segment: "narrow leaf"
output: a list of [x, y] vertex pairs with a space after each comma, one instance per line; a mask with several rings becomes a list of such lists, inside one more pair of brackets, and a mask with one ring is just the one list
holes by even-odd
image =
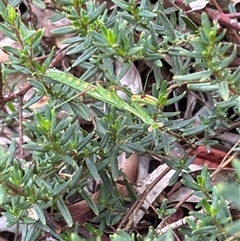
[[203, 132], [206, 128], [206, 126], [203, 126], [201, 125], [199, 126], [186, 129], [184, 129], [183, 137], [184, 136], [190, 136], [198, 134]]
[[195, 91], [205, 92], [210, 91], [214, 91], [218, 90], [219, 86], [218, 88], [218, 84], [213, 84], [209, 82], [205, 82], [207, 83], [203, 83], [189, 84], [187, 85], [188, 89]]
[[4, 202], [6, 195], [5, 197], [6, 193], [6, 187], [1, 184], [0, 185], [0, 204], [1, 206]]
[[63, 192], [65, 189], [66, 191], [66, 188], [70, 185], [71, 181], [70, 178], [67, 182], [63, 182], [65, 183], [59, 185], [55, 188], [54, 189], [52, 193], [53, 196], [56, 196]]
[[[237, 47], [235, 44], [231, 53], [231, 55], [230, 55], [222, 61], [218, 67], [218, 70], [221, 70], [226, 68], [232, 63], [236, 56], [237, 52]], [[229, 44], [230, 46], [230, 43]]]
[[195, 117], [192, 118], [187, 120], [179, 120], [177, 123], [175, 120], [174, 124], [169, 128], [173, 131], [180, 130], [180, 129], [189, 125], [195, 121]]
[[169, 136], [168, 135], [166, 132], [162, 131], [161, 134], [161, 140], [163, 145], [164, 151], [166, 154], [167, 155], [169, 154], [170, 150]]
[[95, 181], [99, 181], [100, 178], [99, 177], [98, 172], [96, 166], [96, 165], [93, 158], [87, 158], [86, 160], [86, 164], [91, 174], [95, 180]]
[[186, 93], [186, 91], [183, 92], [179, 95], [175, 97], [171, 98], [167, 100], [164, 106], [172, 105], [173, 104], [177, 102], [183, 98]]
[[50, 32], [55, 35], [63, 35], [73, 33], [75, 33], [75, 29], [73, 27], [69, 26], [63, 26], [65, 27], [61, 27], [53, 30]]
[[96, 215], [100, 214], [99, 213], [98, 209], [92, 198], [90, 196], [85, 190], [82, 190], [81, 194], [84, 199], [88, 204], [89, 206]]
[[171, 23], [165, 14], [161, 11], [159, 11], [160, 16], [165, 30], [166, 36], [168, 36], [171, 40], [175, 40], [176, 37], [174, 28], [173, 27]]
[[45, 216], [41, 207], [38, 206], [40, 205], [34, 204], [33, 203], [33, 208], [37, 215], [39, 220], [40, 220], [43, 225], [46, 225], [46, 220]]
[[219, 93], [223, 100], [226, 101], [229, 99], [230, 92], [229, 89], [228, 82], [224, 80], [220, 82], [219, 85]]
[[210, 77], [213, 71], [210, 68], [209, 70], [197, 72], [185, 75], [174, 76], [173, 79], [174, 79], [180, 84], [182, 82], [191, 81], [200, 80], [198, 81], [203, 81]]
[[73, 223], [73, 221], [70, 213], [66, 205], [63, 200], [62, 196], [60, 197], [59, 197], [57, 202], [57, 206], [62, 215], [69, 227], [72, 227]]

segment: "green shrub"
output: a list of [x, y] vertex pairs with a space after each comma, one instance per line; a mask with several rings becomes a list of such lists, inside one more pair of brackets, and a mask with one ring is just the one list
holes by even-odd
[[[195, 219], [186, 218], [188, 225], [182, 229], [187, 240], [231, 240], [239, 238], [238, 221], [233, 222], [226, 199], [239, 206], [239, 160], [235, 162], [237, 182], [211, 187], [208, 169], [204, 167], [200, 176], [195, 181], [186, 171], [194, 158], [178, 160], [169, 154], [176, 140], [191, 148], [204, 144], [208, 150], [217, 143], [216, 136], [227, 130], [233, 130], [239, 133], [240, 119], [240, 66], [233, 72], [229, 67], [237, 53], [236, 45], [222, 41], [226, 32], [219, 33], [216, 22], [211, 22], [206, 14], [201, 15], [201, 26], [188, 31], [183, 31], [188, 27], [194, 26], [192, 20], [175, 8], [167, 8], [159, 1], [153, 4], [146, 0], [142, 0], [138, 5], [136, 1], [113, 1], [118, 7], [108, 12], [105, 4], [82, 0], [77, 1], [61, 0], [52, 3], [56, 11], [56, 16], [52, 17], [52, 21], [58, 21], [66, 16], [70, 21], [70, 26], [58, 28], [51, 32], [55, 35], [74, 34], [65, 41], [68, 47], [58, 52], [53, 47], [41, 64], [37, 57], [46, 54], [43, 45], [44, 29], [35, 29], [34, 26], [24, 24], [20, 14], [14, 10], [22, 1], [0, 1], [1, 16], [3, 20], [0, 24], [1, 32], [19, 44], [19, 49], [8, 46], [1, 48], [9, 54], [9, 62], [1, 64], [1, 82], [17, 95], [2, 96], [0, 106], [6, 105], [10, 111], [7, 115], [1, 112], [3, 126], [12, 123], [18, 123], [29, 140], [21, 147], [31, 153], [31, 162], [15, 157], [16, 141], [12, 141], [8, 151], [0, 149], [0, 204], [4, 210], [3, 215], [7, 217], [9, 226], [23, 222], [22, 241], [37, 240], [43, 232], [50, 232], [52, 236], [60, 240], [82, 240], [78, 234], [78, 224], [73, 222], [65, 201], [76, 193], [81, 194], [98, 218], [99, 228], [88, 227], [98, 240], [108, 226], [118, 223], [126, 211], [125, 201], [116, 190], [116, 181], [122, 173], [118, 168], [117, 157], [125, 151], [127, 157], [134, 153], [156, 156], [167, 157], [167, 164], [177, 171], [171, 180], [173, 185], [182, 173], [182, 183], [200, 194], [202, 198], [196, 207], [205, 209], [205, 213], [194, 211], [190, 213]], [[204, 93], [213, 93], [213, 108], [206, 108], [209, 117], [200, 116], [198, 127], [193, 125], [196, 118], [180, 119], [178, 111], [165, 111], [167, 107], [175, 104], [184, 98], [187, 89], [193, 91]], [[135, 61], [147, 63], [154, 78], [149, 96], [142, 93], [133, 95], [129, 89], [121, 85], [120, 80]], [[7, 82], [12, 73], [24, 74], [35, 92], [23, 105], [21, 110], [16, 107], [15, 100], [23, 94], [17, 86], [17, 80], [12, 83]], [[100, 203], [95, 204], [85, 190], [89, 178], [102, 181], [101, 188], [102, 194]], [[54, 209], [55, 220], [65, 219], [70, 228], [59, 234], [52, 229], [47, 221], [45, 210]], [[73, 60], [67, 69], [56, 70], [54, 64], [62, 51]], [[172, 231], [157, 237], [151, 228], [146, 238], [137, 235], [136, 240], [173, 240]], [[174, 82], [170, 84], [161, 75], [165, 59], [169, 59]], [[135, 235], [120, 230], [111, 236], [112, 240], [135, 240]], [[94, 111], [95, 115], [95, 128], [88, 132], [79, 123], [79, 117], [90, 122]], [[35, 111], [29, 107], [44, 96], [48, 96], [48, 103]], [[124, 64], [119, 75], [115, 75], [113, 58]], [[58, 114], [62, 111], [68, 112], [68, 117], [59, 121]], [[39, 8], [45, 8], [47, 4], [39, 0], [33, 2]], [[119, 89], [127, 95], [123, 100], [116, 94]], [[65, 178], [60, 178], [59, 173], [64, 168]], [[24, 115], [24, 122], [17, 114], [22, 111]], [[84, 68], [84, 72], [80, 77], [77, 71]], [[28, 213], [33, 210], [37, 217]], [[95, 82], [104, 79], [104, 84]], [[234, 151], [239, 152], [239, 146]], [[178, 94], [172, 96], [173, 91]], [[175, 30], [178, 23], [179, 29]], [[91, 100], [91, 105], [86, 104]]]

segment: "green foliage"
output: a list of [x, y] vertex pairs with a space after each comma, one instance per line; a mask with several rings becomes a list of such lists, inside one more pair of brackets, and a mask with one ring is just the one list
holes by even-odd
[[[236, 170], [236, 181], [212, 187], [210, 175], [206, 165], [195, 181], [187, 171], [195, 157], [188, 158], [188, 153], [180, 160], [170, 155], [174, 142], [179, 141], [190, 147], [205, 145], [209, 151], [217, 142], [213, 138], [219, 129], [234, 129], [233, 124], [240, 122], [240, 66], [233, 72], [229, 67], [238, 52], [236, 46], [221, 42], [226, 32], [219, 33], [215, 22], [211, 22], [206, 14], [202, 14], [202, 26], [198, 28], [185, 16], [174, 11], [169, 15], [170, 9], [165, 9], [160, 0], [151, 5], [148, 0], [142, 0], [139, 5], [134, 1], [113, 1], [118, 7], [108, 12], [105, 3], [99, 4], [93, 1], [78, 0], [67, 0], [57, 1], [55, 21], [67, 16], [71, 25], [52, 30], [53, 35], [75, 34], [64, 42], [69, 44], [66, 52], [73, 60], [70, 67], [62, 71], [52, 68], [55, 51], [54, 47], [41, 65], [36, 57], [43, 54], [42, 42], [44, 31], [24, 24], [15, 9], [16, 5], [0, 0], [1, 16], [4, 22], [0, 23], [1, 32], [19, 44], [20, 50], [7, 45], [2, 49], [9, 54], [9, 63], [1, 63], [2, 77], [6, 83], [11, 73], [26, 74], [36, 93], [23, 105], [23, 112], [26, 117], [23, 123], [23, 133], [31, 139], [22, 147], [30, 152], [32, 157], [31, 163], [15, 157], [16, 145], [14, 139], [7, 152], [0, 148], [0, 205], [6, 211], [2, 214], [7, 217], [9, 226], [23, 222], [22, 241], [36, 241], [43, 232], [50, 232], [52, 236], [60, 240], [86, 240], [78, 235], [78, 225], [73, 221], [65, 201], [78, 192], [96, 215], [96, 220], [99, 224], [99, 229], [87, 224], [86, 228], [93, 234], [95, 240], [99, 240], [106, 228], [119, 222], [126, 211], [125, 204], [116, 187], [116, 181], [122, 174], [118, 167], [117, 158], [124, 151], [127, 157], [134, 153], [161, 156], [164, 162], [176, 171], [170, 181], [169, 185], [175, 184], [181, 174], [182, 183], [193, 190], [202, 199], [196, 206], [205, 210], [204, 214], [193, 210], [190, 214], [197, 221], [187, 218], [188, 227], [181, 229], [188, 240], [221, 240], [239, 235], [239, 221], [233, 221], [226, 200], [239, 206], [239, 187], [240, 173], [239, 160], [233, 163]], [[213, 108], [206, 108], [209, 118], [200, 116], [200, 124], [196, 128], [193, 124], [196, 118], [184, 119], [178, 118], [179, 112], [165, 111], [166, 107], [173, 105], [185, 97], [186, 91], [171, 96], [172, 91], [186, 85], [189, 90], [203, 92], [214, 92], [213, 100], [214, 104]], [[150, 94], [140, 93], [133, 95], [129, 89], [121, 85], [120, 80], [127, 72], [134, 61], [144, 61], [151, 64], [154, 81]], [[154, 241], [173, 240], [173, 235], [170, 229], [166, 234], [158, 235], [150, 228], [148, 234], [144, 237], [119, 230], [111, 236], [111, 240], [150, 240]], [[51, 207], [59, 220], [64, 218], [70, 229], [60, 234], [53, 231], [46, 220], [44, 211]], [[96, 181], [101, 180], [101, 196], [97, 205], [85, 190], [91, 177]], [[167, 54], [171, 60], [171, 72], [176, 83], [172, 86], [162, 77], [161, 68]], [[7, 105], [12, 112], [1, 121], [6, 124], [14, 120], [19, 122], [19, 117], [13, 101], [9, 101]], [[79, 123], [79, 117], [91, 122], [93, 111], [96, 115], [94, 130], [87, 132]], [[34, 111], [29, 107], [45, 95], [49, 98], [48, 105]], [[164, 201], [157, 211], [160, 219], [176, 211], [167, 207]], [[120, 75], [114, 73], [113, 59], [120, 61], [123, 65]], [[175, 30], [177, 17], [181, 28], [191, 25], [192, 33]], [[87, 70], [79, 77], [73, 76], [70, 72], [75, 68]], [[45, 1], [35, 0], [34, 4], [42, 10], [46, 7]], [[62, 111], [68, 112], [68, 117], [59, 121], [58, 114]], [[90, 106], [80, 100], [79, 95], [93, 102]], [[119, 89], [126, 94], [126, 99], [122, 99], [116, 94]], [[95, 82], [100, 79], [104, 79], [104, 85]], [[16, 84], [12, 83], [11, 89], [16, 90]], [[239, 124], [235, 129], [239, 134]], [[29, 215], [30, 210], [37, 215]], [[189, 50], [183, 45], [188, 43]], [[233, 114], [228, 115], [230, 108]], [[232, 48], [230, 55], [226, 53]], [[203, 138], [197, 135], [202, 134]]]
[[120, 241], [124, 240], [129, 241], [136, 241], [134, 240], [141, 241], [149, 241], [147, 240], [156, 241], [169, 241], [173, 240], [173, 235], [171, 229], [165, 234], [158, 237], [154, 234], [154, 230], [151, 228], [150, 228], [146, 237], [143, 237], [140, 235], [139, 234], [135, 236], [134, 234], [131, 235], [122, 230], [118, 230], [118, 232], [112, 235], [111, 236], [111, 240], [114, 241]]

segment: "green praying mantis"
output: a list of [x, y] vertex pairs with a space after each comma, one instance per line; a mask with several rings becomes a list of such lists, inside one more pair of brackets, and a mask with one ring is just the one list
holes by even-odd
[[84, 81], [79, 78], [77, 78], [68, 73], [65, 73], [59, 70], [51, 69], [46, 72], [46, 75], [50, 78], [56, 81], [64, 84], [69, 86], [82, 92], [86, 92], [86, 94], [98, 100], [102, 101], [115, 107], [119, 109], [123, 109], [137, 116], [144, 122], [151, 125], [155, 124], [154, 120], [150, 117], [138, 103], [134, 101], [132, 101], [128, 103], [119, 97], [116, 91], [110, 91], [106, 89], [99, 84], [96, 85], [96, 86]]

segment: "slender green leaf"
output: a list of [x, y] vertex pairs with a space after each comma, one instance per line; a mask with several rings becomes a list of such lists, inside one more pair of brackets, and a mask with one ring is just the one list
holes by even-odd
[[187, 85], [188, 89], [195, 91], [206, 92], [210, 91], [214, 91], [218, 90], [219, 87], [218, 84], [213, 84], [209, 82], [205, 82], [207, 83], [201, 83], [189, 84]]
[[88, 168], [88, 169], [95, 180], [95, 181], [99, 181], [100, 178], [99, 177], [98, 171], [96, 167], [96, 165], [94, 161], [94, 158], [90, 158], [92, 157], [86, 159], [86, 164]]
[[171, 40], [175, 40], [176, 37], [174, 28], [173, 28], [172, 24], [167, 17], [162, 11], [159, 11], [159, 14], [161, 18], [165, 31], [166, 36], [168, 36]]
[[195, 230], [193, 230], [193, 234], [203, 234], [201, 235], [206, 234], [212, 234], [216, 233], [217, 235], [218, 230], [216, 226], [212, 225], [208, 226], [206, 226], [198, 228]]
[[135, 46], [137, 47], [130, 48], [127, 53], [127, 56], [132, 56], [138, 53], [142, 50], [143, 50], [144, 47], [142, 46]]
[[172, 58], [172, 67], [174, 75], [181, 75], [182, 73], [182, 63], [181, 58], [182, 57], [173, 55]]
[[63, 26], [65, 27], [61, 27], [53, 30], [50, 32], [55, 35], [63, 35], [73, 33], [75, 33], [75, 29], [71, 26]]
[[99, 212], [97, 207], [93, 200], [88, 193], [84, 190], [82, 190], [81, 194], [84, 199], [88, 204], [89, 206], [96, 215], [99, 215]]
[[43, 1], [39, 0], [33, 0], [33, 3], [34, 5], [42, 10], [44, 10], [46, 7], [45, 3]]
[[183, 120], [175, 121], [171, 127], [169, 128], [173, 131], [180, 130], [180, 129], [185, 127], [191, 124], [195, 121], [195, 117], [191, 118], [187, 120]]
[[74, 61], [73, 66], [74, 67], [79, 65], [90, 58], [93, 55], [97, 52], [97, 48], [94, 46], [91, 47], [86, 50], [85, 50], [83, 54], [77, 58], [78, 59]]
[[197, 25], [188, 17], [185, 15], [181, 15], [181, 17], [187, 26], [189, 28], [194, 31], [197, 31], [198, 29]]
[[206, 126], [205, 126], [199, 125], [201, 126], [198, 126], [190, 128], [185, 128], [183, 131], [183, 136], [189, 136], [196, 135], [203, 132], [206, 128]]
[[25, 149], [27, 149], [31, 151], [46, 152], [47, 148], [46, 150], [46, 147], [42, 147], [37, 144], [33, 143], [28, 143], [30, 144], [24, 144], [23, 147]]
[[46, 225], [46, 219], [43, 211], [41, 207], [37, 204], [33, 204], [33, 207], [32, 207], [34, 211], [35, 211], [37, 215], [39, 220], [40, 220], [43, 225]]
[[72, 217], [66, 205], [63, 200], [62, 196], [60, 196], [57, 201], [57, 206], [62, 215], [62, 216], [70, 228], [71, 226], [72, 228], [73, 222]]
[[142, 10], [139, 12], [139, 16], [149, 18], [154, 18], [158, 15], [156, 13], [146, 10]]
[[204, 12], [201, 16], [202, 28], [203, 26], [204, 32], [205, 30], [207, 34], [209, 34], [211, 30], [211, 24], [209, 20], [208, 15], [205, 13]]
[[66, 190], [70, 184], [71, 182], [70, 178], [68, 181], [64, 182], [64, 183], [59, 185], [55, 188], [53, 189], [52, 194], [54, 196], [56, 196], [60, 194]]
[[189, 74], [185, 75], [174, 76], [173, 78], [177, 81], [177, 83], [181, 84], [181, 82], [193, 81], [197, 80], [200, 81], [204, 81], [210, 77], [212, 75], [213, 71], [210, 69], [208, 70], [206, 70], [202, 71]]
[[219, 93], [223, 100], [226, 101], [229, 99], [230, 92], [228, 82], [224, 80], [220, 82], [219, 85]]
[[126, 143], [125, 142], [125, 146], [126, 146], [131, 149], [135, 152], [139, 153], [143, 153], [147, 150], [144, 148], [139, 144], [134, 143], [130, 142]]
[[104, 11], [106, 8], [106, 2], [103, 2], [101, 5], [92, 12], [90, 13], [92, 14], [88, 13], [89, 20], [89, 23], [91, 23], [95, 21]]
[[170, 149], [170, 144], [169, 140], [170, 142], [169, 136], [166, 132], [162, 131], [160, 134], [162, 143], [163, 144], [164, 152], [167, 154], [165, 155], [169, 155]]
[[[236, 56], [237, 52], [237, 47], [235, 44], [231, 53], [228, 57], [224, 58], [223, 62], [222, 60], [221, 62], [218, 66], [218, 70], [222, 70], [226, 68], [232, 63]], [[229, 43], [229, 45], [233, 45], [231, 44]]]
[[231, 98], [231, 97], [226, 101], [222, 101], [215, 104], [214, 103], [214, 107], [221, 108], [230, 108], [236, 106], [236, 100], [239, 98], [235, 97]]
[[6, 36], [15, 41], [17, 41], [17, 39], [13, 31], [11, 30], [13, 29], [11, 29], [4, 24], [0, 22], [0, 28], [2, 33]]
[[4, 185], [0, 184], [0, 205], [2, 205], [4, 203], [6, 195], [6, 187]]
[[164, 106], [172, 105], [173, 104], [177, 102], [183, 98], [185, 96], [186, 92], [187, 91], [183, 91], [181, 94], [175, 97], [171, 98], [167, 100]]

